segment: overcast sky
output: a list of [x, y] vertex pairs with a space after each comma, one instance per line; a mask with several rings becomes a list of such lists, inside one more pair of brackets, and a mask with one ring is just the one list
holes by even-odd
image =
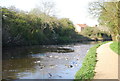
[[[92, 26], [96, 25], [97, 23], [98, 25], [97, 19], [93, 18], [95, 19], [91, 18], [91, 17], [89, 13], [88, 12], [88, 3], [96, 0], [49, 0], [55, 3], [55, 7], [57, 8], [55, 8], [57, 11], [57, 16], [61, 17], [59, 18], [63, 17], [68, 18], [75, 24], [86, 24]], [[19, 9], [27, 11], [31, 10], [31, 9], [36, 7], [37, 4], [38, 6], [41, 0], [1, 0], [0, 4], [1, 6], [5, 6], [8, 7], [12, 5]]]

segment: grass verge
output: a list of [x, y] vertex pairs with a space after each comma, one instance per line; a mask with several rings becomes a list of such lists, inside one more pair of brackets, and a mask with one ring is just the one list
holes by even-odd
[[96, 50], [100, 45], [107, 43], [108, 42], [103, 42], [101, 43], [100, 43], [96, 45], [89, 49], [89, 50], [85, 58], [84, 59], [82, 66], [78, 72], [76, 73], [75, 78], [76, 79], [81, 79], [79, 80], [84, 81], [86, 78], [88, 80], [93, 79], [94, 75], [95, 75], [95, 71], [94, 70], [96, 65], [97, 59], [96, 61], [97, 57], [96, 53], [97, 55]]
[[116, 42], [114, 41], [110, 46], [111, 49], [115, 52], [120, 55], [120, 42]]

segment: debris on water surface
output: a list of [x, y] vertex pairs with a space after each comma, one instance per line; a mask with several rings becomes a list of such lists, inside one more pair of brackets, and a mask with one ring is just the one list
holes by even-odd
[[65, 66], [70, 66], [66, 64], [65, 64]]
[[50, 65], [51, 68], [54, 68], [56, 66], [54, 65]]
[[52, 74], [50, 73], [48, 73], [51, 78], [52, 76]]
[[41, 71], [43, 68], [44, 67], [40, 67]]
[[54, 52], [63, 53], [74, 52], [74, 50], [70, 48], [65, 47], [67, 48], [61, 47], [57, 48], [55, 48], [57, 49], [52, 51]]
[[39, 64], [41, 70], [46, 66], [42, 64], [41, 64]]
[[75, 66], [78, 66], [78, 64], [75, 64]]
[[35, 61], [37, 62], [33, 62], [36, 63], [40, 63], [42, 61]]
[[53, 55], [49, 56], [51, 58], [54, 56], [51, 56]]
[[71, 68], [74, 66], [72, 65], [68, 66]]
[[46, 66], [42, 64], [38, 64], [40, 65], [39, 66], [44, 67]]
[[58, 56], [53, 57], [56, 58], [58, 58]]
[[52, 66], [56, 66], [54, 65], [49, 65]]
[[67, 56], [66, 58], [65, 56], [65, 60], [68, 60]]
[[73, 66], [74, 65], [69, 65], [65, 64], [65, 66], [69, 67], [67, 68], [72, 68]]
[[57, 75], [61, 78], [63, 77], [61, 76]]

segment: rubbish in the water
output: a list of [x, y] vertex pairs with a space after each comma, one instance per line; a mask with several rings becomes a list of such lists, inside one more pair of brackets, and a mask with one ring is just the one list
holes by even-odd
[[78, 64], [75, 64], [75, 66], [78, 66]]
[[66, 64], [64, 65], [68, 67], [70, 65]]
[[46, 67], [42, 64], [39, 64], [39, 66], [44, 67]]
[[49, 66], [53, 66], [55, 65], [51, 65]]
[[39, 64], [41, 70], [46, 66], [42, 64], [41, 64]]
[[79, 60], [79, 58], [76, 59]]
[[40, 61], [35, 61], [37, 62], [33, 62], [36, 63], [40, 63]]
[[54, 65], [50, 65], [51, 68], [54, 68], [56, 66]]
[[58, 56], [53, 57], [56, 58], [58, 58]]
[[72, 65], [68, 66], [71, 68], [74, 66]]
[[68, 60], [67, 58], [66, 60]]
[[51, 78], [52, 76], [52, 74], [50, 73], [48, 73]]
[[52, 58], [52, 56], [48, 56], [51, 58]]
[[89, 51], [88, 49], [87, 52]]
[[61, 78], [63, 77], [61, 76], [57, 75]]
[[40, 67], [41, 71], [43, 68], [44, 67]]
[[66, 60], [69, 60], [67, 59], [69, 58], [65, 57]]
[[65, 66], [69, 67], [67, 68], [72, 68], [73, 66], [74, 65], [69, 65], [65, 64]]

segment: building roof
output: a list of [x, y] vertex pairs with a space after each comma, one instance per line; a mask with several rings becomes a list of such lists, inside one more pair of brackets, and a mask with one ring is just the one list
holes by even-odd
[[80, 26], [81, 27], [83, 27], [84, 28], [88, 26], [85, 24], [76, 24]]

